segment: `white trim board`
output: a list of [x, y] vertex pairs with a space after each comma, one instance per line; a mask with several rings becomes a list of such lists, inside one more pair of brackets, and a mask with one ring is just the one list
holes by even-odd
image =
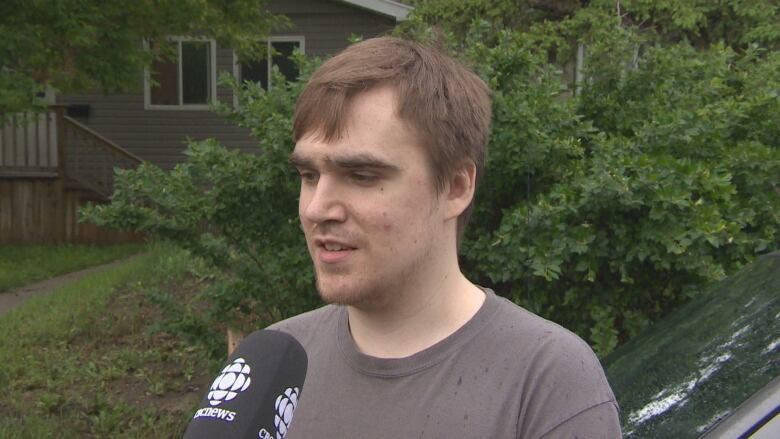
[[[299, 42], [299, 50], [304, 54], [306, 53], [305, 46], [305, 36], [301, 35], [276, 35], [274, 36], [270, 36], [265, 39], [266, 43], [266, 59], [268, 64], [269, 74], [269, 89], [270, 87], [270, 71], [272, 59], [270, 56], [271, 43], [276, 41], [281, 42]], [[240, 64], [235, 49], [232, 53], [233, 61], [233, 77], [241, 81], [240, 74]], [[238, 107], [239, 105], [237, 96], [234, 90], [232, 91], [233, 97], [233, 106]]]
[[339, 0], [341, 1], [355, 6], [373, 11], [377, 13], [393, 17], [398, 22], [406, 20], [409, 13], [414, 7], [390, 0]]
[[[157, 105], [151, 104], [151, 92], [150, 71], [147, 67], [144, 72], [144, 110], [185, 111], [193, 110], [198, 111], [211, 110], [210, 104], [190, 104], [168, 105]], [[216, 43], [215, 39], [191, 37], [171, 37], [167, 40], [176, 42], [187, 41], [204, 41], [209, 43], [209, 65], [210, 69], [209, 88], [209, 94], [211, 102], [217, 101], [217, 62]], [[181, 45], [177, 43], [177, 68], [179, 69], [178, 76], [177, 87], [179, 87], [178, 94], [181, 100], [182, 75], [181, 68]], [[148, 41], [144, 40], [144, 45], [148, 49]]]

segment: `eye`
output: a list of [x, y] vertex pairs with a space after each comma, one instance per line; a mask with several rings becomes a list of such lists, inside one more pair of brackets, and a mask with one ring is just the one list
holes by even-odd
[[370, 184], [375, 182], [380, 178], [376, 175], [367, 173], [358, 172], [350, 173], [350, 178], [357, 183], [365, 185]]
[[314, 172], [310, 171], [302, 170], [298, 170], [298, 174], [302, 182], [307, 184], [316, 183], [318, 179], [318, 174]]

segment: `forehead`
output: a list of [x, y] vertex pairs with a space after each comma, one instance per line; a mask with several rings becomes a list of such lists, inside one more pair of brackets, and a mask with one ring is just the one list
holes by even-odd
[[391, 86], [378, 86], [356, 95], [351, 101], [349, 107], [345, 113], [344, 130], [341, 136], [328, 140], [319, 132], [309, 132], [302, 136], [295, 145], [294, 156], [315, 159], [319, 157], [323, 159], [353, 155], [371, 155], [381, 159], [391, 161], [405, 157], [422, 157], [423, 152], [416, 137], [405, 123], [397, 115], [396, 93]]

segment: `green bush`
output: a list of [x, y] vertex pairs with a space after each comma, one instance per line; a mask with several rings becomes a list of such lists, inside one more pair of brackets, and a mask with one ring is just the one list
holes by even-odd
[[[599, 353], [606, 353], [657, 317], [690, 298], [704, 284], [722, 278], [760, 254], [780, 247], [780, 97], [780, 53], [752, 47], [740, 52], [719, 43], [697, 50], [686, 43], [648, 45], [648, 37], [617, 23], [611, 16], [588, 11], [557, 24], [486, 35], [477, 25], [464, 41], [472, 60], [495, 91], [495, 114], [486, 177], [478, 196], [478, 207], [464, 247], [464, 263], [473, 276], [537, 313], [560, 322], [589, 339]], [[567, 35], [578, 33], [586, 49], [584, 80], [578, 93], [572, 99], [558, 99], [565, 86], [549, 61], [550, 54], [569, 51]]]
[[[697, 48], [684, 41], [664, 41], [645, 30], [620, 23], [610, 13], [596, 7], [582, 9], [557, 22], [541, 22], [519, 29], [474, 20], [466, 32], [444, 30], [449, 47], [474, 66], [494, 91], [494, 117], [486, 173], [462, 250], [462, 264], [468, 276], [531, 310], [579, 332], [602, 354], [672, 308], [689, 299], [704, 284], [723, 277], [763, 253], [780, 247], [780, 96], [780, 53], [756, 44], [734, 47], [719, 43]], [[220, 108], [232, 121], [251, 129], [263, 154], [244, 154], [228, 150], [211, 141], [191, 144], [188, 161], [167, 173], [149, 165], [119, 174], [112, 204], [86, 210], [86, 218], [102, 224], [131, 227], [173, 240], [211, 263], [224, 273], [211, 294], [220, 313], [249, 326], [301, 312], [317, 305], [310, 264], [297, 218], [297, 182], [286, 161], [291, 148], [291, 119], [295, 98], [317, 60], [303, 62], [301, 81], [286, 84], [278, 74], [270, 92], [223, 77], [237, 89], [242, 106]], [[572, 57], [578, 44], [586, 44], [584, 80], [575, 86], [565, 79], [560, 66]], [[425, 22], [412, 18], [403, 31], [422, 39], [434, 34]]]
[[100, 224], [140, 230], [180, 245], [218, 270], [220, 275], [210, 290], [218, 317], [240, 329], [252, 329], [320, 304], [313, 286], [313, 274], [297, 216], [298, 181], [287, 162], [288, 155], [292, 150], [291, 117], [294, 101], [303, 83], [286, 84], [277, 71], [272, 92], [266, 92], [257, 84], [239, 84], [227, 76], [221, 80], [235, 87], [242, 105], [234, 109], [226, 107], [218, 108], [238, 125], [250, 128], [264, 154], [249, 154], [227, 149], [212, 140], [191, 143], [186, 153], [189, 159], [168, 172], [148, 163], [129, 171], [117, 170], [115, 191], [110, 205], [92, 206], [82, 211], [83, 218]]

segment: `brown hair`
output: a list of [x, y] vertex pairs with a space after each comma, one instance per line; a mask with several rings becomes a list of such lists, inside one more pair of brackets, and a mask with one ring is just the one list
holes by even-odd
[[[437, 49], [399, 38], [382, 37], [367, 40], [351, 46], [327, 61], [315, 72], [299, 97], [295, 111], [293, 133], [296, 142], [307, 134], [316, 133], [328, 142], [343, 135], [351, 99], [356, 95], [378, 85], [390, 85], [396, 90], [398, 117], [411, 128], [425, 147], [437, 188], [442, 191], [449, 177], [467, 161], [475, 163], [477, 183], [483, 172], [486, 145], [488, 140], [491, 116], [490, 90], [480, 78], [457, 61], [445, 55]], [[474, 201], [458, 218], [458, 238], [462, 235]]]

